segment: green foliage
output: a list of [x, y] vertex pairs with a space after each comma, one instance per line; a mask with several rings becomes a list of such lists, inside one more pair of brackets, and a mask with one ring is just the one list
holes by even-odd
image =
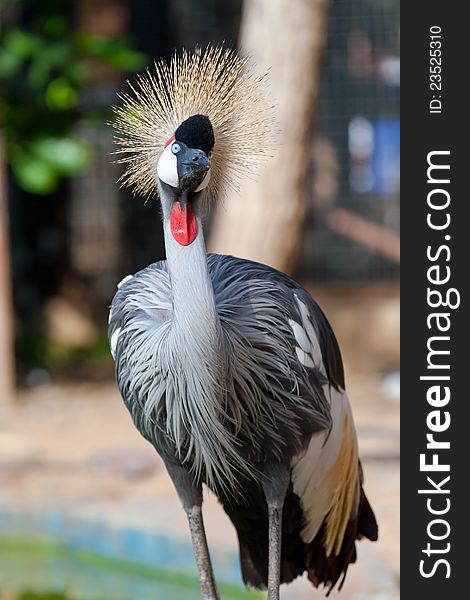
[[18, 596], [18, 600], [67, 600], [66, 596], [59, 593], [52, 592], [46, 593], [37, 593], [29, 591], [24, 591], [26, 592], [22, 592], [20, 596]]
[[34, 194], [48, 194], [55, 190], [61, 178], [75, 175], [86, 169], [92, 159], [91, 148], [73, 133], [78, 122], [85, 119], [105, 120], [109, 116], [99, 109], [92, 109], [83, 100], [93, 82], [93, 70], [102, 63], [118, 73], [143, 69], [147, 61], [144, 55], [132, 50], [128, 38], [93, 35], [73, 28], [71, 15], [76, 4], [71, 0], [35, 2], [24, 0], [22, 4], [28, 7], [29, 27], [7, 26], [0, 35], [0, 128], [6, 133], [7, 159], [18, 184]]
[[73, 365], [82, 362], [91, 363], [110, 360], [109, 344], [106, 330], [101, 330], [93, 342], [84, 346], [77, 347], [73, 346], [68, 346], [52, 340], [41, 331], [36, 329], [27, 328], [23, 328], [17, 333], [16, 340], [16, 347], [18, 355], [25, 363], [33, 365], [43, 366], [52, 369], [57, 367]]

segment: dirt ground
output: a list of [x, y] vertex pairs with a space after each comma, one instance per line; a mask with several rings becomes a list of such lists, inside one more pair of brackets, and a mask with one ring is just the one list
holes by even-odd
[[[159, 458], [149, 444], [137, 434], [112, 382], [105, 384], [52, 384], [20, 392], [15, 406], [0, 408], [0, 511], [35, 513], [59, 510], [90, 520], [98, 518], [111, 524], [163, 531], [177, 538], [188, 538], [186, 522], [172, 486]], [[399, 561], [399, 409], [395, 371], [398, 367], [398, 308], [397, 289], [391, 288], [374, 295], [342, 296], [340, 289], [333, 294], [320, 291], [316, 294], [325, 308], [341, 343], [346, 366], [347, 384], [355, 417], [366, 481], [366, 490], [380, 525], [380, 540], [375, 545], [366, 541], [360, 543], [358, 564], [352, 566], [340, 597], [346, 600], [394, 600], [398, 597]], [[209, 495], [206, 500], [205, 511], [208, 536], [212, 550], [237, 548], [233, 528], [214, 498]], [[298, 581], [284, 590], [282, 597], [287, 600], [319, 597], [306, 582]]]

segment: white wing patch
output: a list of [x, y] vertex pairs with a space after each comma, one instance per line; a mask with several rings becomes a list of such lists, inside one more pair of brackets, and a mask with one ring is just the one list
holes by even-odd
[[329, 386], [329, 393], [331, 406], [332, 426], [330, 434], [323, 432], [313, 435], [304, 456], [295, 458], [292, 465], [292, 480], [294, 492], [299, 496], [304, 515], [305, 523], [301, 533], [303, 541], [307, 543], [311, 542], [318, 532], [324, 520], [326, 519], [326, 530], [324, 542], [327, 556], [333, 551], [338, 554], [341, 548], [347, 524], [357, 510], [359, 497], [359, 483], [357, 439], [348, 399], [345, 393]]
[[311, 349], [311, 343], [305, 331], [302, 326], [295, 321], [289, 318], [289, 324], [293, 331], [296, 340], [300, 347], [303, 351], [308, 353]]
[[315, 365], [310, 355], [306, 352], [300, 347], [296, 347], [295, 350], [296, 350], [296, 354], [299, 360], [304, 366], [313, 368]]
[[133, 275], [128, 275], [122, 279], [117, 285], [118, 290], [119, 289], [129, 280], [133, 278]]
[[320, 345], [311, 320], [311, 316], [306, 305], [302, 302], [296, 294], [294, 295], [299, 308], [301, 319], [301, 325], [294, 320], [289, 319], [289, 324], [294, 334], [298, 347], [295, 348], [298, 359], [306, 367], [315, 367], [319, 369], [322, 374], [326, 375], [326, 371], [323, 362]]
[[110, 344], [111, 353], [113, 357], [114, 360], [115, 358], [117, 345], [119, 336], [121, 332], [121, 328], [117, 328], [113, 333], [111, 337]]

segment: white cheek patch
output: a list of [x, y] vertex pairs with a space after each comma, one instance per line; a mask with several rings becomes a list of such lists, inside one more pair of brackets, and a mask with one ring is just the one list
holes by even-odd
[[157, 164], [157, 173], [160, 180], [169, 185], [176, 188], [179, 184], [179, 180], [177, 170], [177, 161], [176, 156], [171, 152], [171, 143], [164, 150]]
[[198, 192], [204, 189], [209, 183], [211, 175], [211, 172], [210, 167], [203, 180], [196, 190], [194, 191], [197, 192]]

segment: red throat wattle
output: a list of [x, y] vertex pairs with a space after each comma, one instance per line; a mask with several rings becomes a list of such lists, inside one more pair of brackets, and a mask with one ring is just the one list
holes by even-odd
[[187, 246], [193, 242], [197, 234], [197, 223], [191, 204], [187, 202], [183, 211], [179, 201], [175, 201], [172, 208], [170, 218], [170, 226], [173, 237], [180, 245]]

